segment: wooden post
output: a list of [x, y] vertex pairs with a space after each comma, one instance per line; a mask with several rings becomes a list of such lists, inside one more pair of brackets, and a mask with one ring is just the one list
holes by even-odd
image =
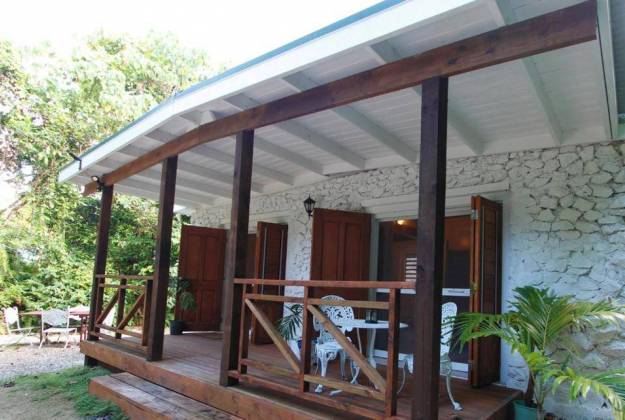
[[388, 324], [389, 326], [387, 340], [387, 361], [386, 384], [385, 407], [385, 417], [392, 417], [397, 415], [397, 399], [398, 388], [397, 384], [398, 370], [399, 331], [400, 297], [401, 289], [389, 289], [389, 297]]
[[[119, 290], [117, 303], [116, 326], [115, 328], [119, 328], [119, 324], [121, 323], [124, 318], [125, 312], [125, 305], [126, 289], [122, 287], [127, 285], [127, 278], [120, 278], [120, 286], [122, 286]], [[122, 338], [122, 334], [116, 331], [115, 336], [118, 340]]]
[[245, 277], [251, 183], [253, 159], [254, 135], [254, 130], [246, 130], [237, 134], [236, 142], [232, 203], [231, 212], [231, 227], [227, 247], [227, 258], [225, 268], [225, 309], [224, 332], [220, 376], [220, 385], [225, 386], [237, 384], [237, 379], [229, 377], [229, 371], [238, 368], [238, 347], [240, 340], [240, 334], [247, 334], [247, 331], [240, 331], [243, 286], [234, 284], [233, 279], [237, 277]]
[[447, 77], [435, 77], [425, 81], [422, 86], [421, 132], [419, 176], [419, 205], [417, 239], [417, 260], [416, 303], [414, 307], [415, 332], [414, 371], [414, 385], [412, 391], [412, 418], [429, 420], [438, 418], [438, 402], [440, 362], [441, 304], [443, 273], [445, 200], [446, 174], [446, 156], [448, 81]]
[[153, 361], [162, 360], [167, 297], [169, 277], [171, 249], [171, 236], [173, 220], [173, 213], [175, 194], [177, 165], [178, 157], [174, 156], [163, 161], [159, 202], [159, 216], [158, 220], [155, 259], [154, 282], [152, 287], [147, 346], [147, 360]]
[[309, 392], [310, 388], [310, 383], [304, 380], [305, 375], [310, 374], [311, 368], [312, 338], [314, 333], [313, 328], [313, 320], [311, 312], [308, 309], [308, 302], [310, 295], [314, 296], [314, 291], [312, 287], [305, 287], [304, 292], [302, 308], [302, 345], [300, 353], [300, 383], [299, 390], [302, 392]]
[[[113, 199], [113, 194], [114, 186], [103, 186], [100, 207], [100, 212], [96, 245], [96, 252], [91, 292], [87, 340], [92, 341], [97, 341], [99, 337], [89, 334], [95, 331], [95, 322], [97, 315], [101, 312], [103, 288], [99, 287], [102, 280], [97, 278], [96, 275], [105, 274], [108, 251], [109, 236]], [[95, 359], [85, 356], [85, 366], [95, 366], [97, 363]]]

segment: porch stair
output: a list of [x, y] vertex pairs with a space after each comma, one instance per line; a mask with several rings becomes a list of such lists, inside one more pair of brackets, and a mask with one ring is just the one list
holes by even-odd
[[117, 404], [130, 419], [150, 419], [167, 420], [174, 419], [179, 420], [204, 419], [235, 420], [239, 418], [208, 405], [197, 401], [142, 379], [129, 373], [122, 373], [92, 378], [89, 385], [90, 394]]

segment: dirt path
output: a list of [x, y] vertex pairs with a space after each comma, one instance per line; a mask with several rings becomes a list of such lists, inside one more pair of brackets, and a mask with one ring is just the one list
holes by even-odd
[[5, 419], [19, 419], [46, 420], [53, 419], [76, 420], [80, 419], [75, 412], [72, 403], [63, 397], [58, 395], [48, 396], [46, 398], [38, 400], [35, 392], [14, 387], [0, 387], [0, 418]]

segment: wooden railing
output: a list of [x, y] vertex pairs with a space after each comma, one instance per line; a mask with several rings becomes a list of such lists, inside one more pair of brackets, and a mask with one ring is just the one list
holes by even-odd
[[[329, 281], [273, 280], [251, 279], [234, 279], [235, 284], [243, 285], [240, 340], [239, 347], [238, 368], [229, 372], [230, 376], [242, 381], [324, 405], [356, 415], [372, 418], [388, 417], [397, 415], [399, 316], [399, 298], [401, 289], [415, 288], [413, 282], [343, 281], [339, 282]], [[320, 305], [337, 305], [388, 311], [388, 327], [386, 377], [382, 376], [360, 351], [322, 311]], [[330, 333], [373, 386], [368, 386], [317, 375], [311, 373], [312, 341], [318, 334], [313, 327], [313, 319], [317, 320], [326, 331]], [[263, 301], [301, 304], [303, 308], [302, 346], [299, 357], [292, 351], [288, 344], [256, 302]], [[288, 368], [249, 358], [249, 336], [248, 332], [252, 315], [269, 335], [278, 350], [287, 362]], [[339, 295], [347, 289], [371, 289], [384, 288], [389, 290], [387, 301], [352, 300], [323, 300], [315, 296], [314, 289], [324, 288], [323, 293], [327, 295], [330, 288], [336, 289]], [[384, 412], [351, 402], [346, 398], [323, 395], [311, 391], [310, 384], [319, 384], [349, 394], [381, 401], [384, 407]], [[298, 286], [304, 289], [303, 297], [295, 297], [253, 293], [262, 288], [253, 286]], [[248, 366], [269, 375], [253, 375], [248, 372]], [[277, 379], [275, 375], [292, 379], [290, 383]], [[293, 380], [297, 381], [296, 387]]]
[[[147, 329], [149, 324], [150, 300], [153, 276], [125, 275], [95, 275], [98, 282], [98, 290], [96, 302], [95, 321], [89, 334], [98, 338], [123, 345], [136, 350], [147, 351]], [[141, 331], [128, 329], [129, 323], [137, 317], [141, 317], [142, 321], [137, 325], [141, 325]], [[116, 313], [109, 326], [104, 322], [115, 307]], [[107, 289], [113, 289], [112, 295], [106, 296]], [[132, 303], [126, 301], [131, 301], [131, 294], [134, 299]], [[126, 293], [131, 290], [135, 293]], [[126, 306], [130, 308], [127, 312]]]

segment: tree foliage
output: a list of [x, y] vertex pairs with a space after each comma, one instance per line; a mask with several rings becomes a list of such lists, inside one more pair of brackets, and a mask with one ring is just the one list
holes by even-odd
[[[9, 41], [0, 40], [0, 171], [10, 176], [11, 182], [19, 193], [19, 199], [5, 209], [0, 219], [0, 307], [18, 305], [26, 309], [64, 306], [87, 302], [91, 279], [99, 204], [99, 197], [82, 197], [75, 185], [57, 183], [59, 170], [71, 160], [70, 153], [79, 154], [111, 135], [174, 93], [210, 76], [220, 69], [213, 66], [205, 53], [185, 48], [170, 34], [151, 33], [144, 38], [134, 39], [126, 35], [113, 36], [98, 32], [86, 39], [68, 56], [61, 55], [48, 46], [17, 50]], [[108, 271], [132, 274], [152, 273], [156, 222], [158, 210], [154, 202], [116, 194], [113, 209]], [[173, 263], [177, 258], [177, 238], [182, 221], [179, 216], [175, 221]]]

